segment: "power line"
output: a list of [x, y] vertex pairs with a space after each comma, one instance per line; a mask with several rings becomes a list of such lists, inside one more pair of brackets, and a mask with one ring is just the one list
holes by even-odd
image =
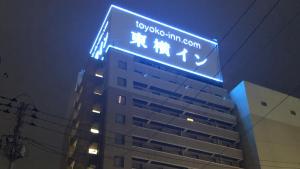
[[[242, 14], [234, 24], [232, 27], [230, 27], [229, 31], [224, 35], [223, 39], [227, 38], [225, 37], [228, 36], [235, 26], [241, 21], [242, 17], [246, 15], [247, 12], [251, 9], [254, 4], [255, 4], [256, 0], [254, 0], [248, 7], [245, 12], [242, 13]], [[180, 89], [180, 85], [179, 88], [176, 90]], [[185, 83], [184, 81], [183, 85]], [[169, 98], [165, 99], [168, 100], [168, 99]]]
[[[34, 126], [37, 127], [50, 131], [64, 135], [69, 135], [69, 134], [56, 130], [50, 129], [46, 127], [40, 126]], [[92, 141], [90, 140], [85, 139], [87, 138], [78, 137], [80, 139], [87, 140], [88, 141]], [[113, 137], [105, 137], [107, 138], [114, 139]], [[125, 135], [128, 137], [132, 137], [133, 136]], [[134, 151], [136, 150], [129, 149], [128, 150]], [[108, 144], [111, 145], [113, 146], [115, 144]], [[264, 160], [259, 160], [262, 161], [266, 161]], [[281, 103], [283, 102], [279, 103], [279, 104], [283, 104]], [[109, 143], [105, 143], [107, 144]], [[291, 162], [290, 164], [292, 164]], [[275, 165], [274, 167], [276, 167]]]
[[[64, 116], [60, 116], [53, 114], [42, 111], [37, 108], [34, 103], [29, 104], [33, 107], [31, 109], [29, 106], [28, 110], [30, 110], [34, 112], [39, 113], [43, 115], [55, 118], [62, 120], [68, 121], [70, 122], [73, 120], [63, 117]], [[11, 106], [11, 102], [16, 102], [16, 103], [19, 102], [18, 99], [15, 98], [17, 97], [11, 98], [3, 96], [0, 96], [0, 98], [5, 100], [10, 101], [10, 103], [0, 103], [0, 105], [6, 105], [10, 104]], [[30, 97], [29, 95], [28, 97]]]
[[[57, 130], [53, 130], [45, 127], [39, 126], [38, 127], [48, 130], [51, 130], [53, 132], [59, 133], [63, 135], [66, 135], [66, 133], [61, 132]], [[284, 100], [286, 100], [287, 97], [286, 97], [272, 109], [270, 111], [268, 114], [269, 114], [274, 110], [275, 110], [276, 107], [278, 107], [278, 105], [282, 104]], [[253, 127], [254, 129], [255, 125], [259, 124], [257, 122]], [[85, 139], [87, 138], [83, 138], [81, 139]], [[55, 124], [57, 124], [56, 122]]]
[[[22, 136], [21, 128], [22, 128], [24, 122], [23, 119], [25, 115], [25, 111], [26, 112], [29, 105], [24, 102], [21, 102], [17, 108], [16, 113], [16, 123], [14, 127], [13, 134], [11, 135], [2, 135], [1, 138], [5, 138], [4, 150], [4, 153], [9, 162], [9, 164], [8, 169], [12, 169], [14, 165], [14, 162], [19, 159], [24, 157], [26, 148], [25, 150], [24, 140]], [[7, 107], [11, 106], [10, 104], [6, 104]], [[1, 143], [2, 145], [2, 140]]]
[[[66, 135], [66, 133], [61, 132], [57, 130], [53, 130], [45, 127], [39, 126], [39, 127], [47, 130], [51, 130], [53, 132], [59, 133], [63, 135]], [[266, 114], [270, 114], [274, 109], [275, 111], [275, 108], [279, 106], [279, 105], [283, 103], [283, 101], [287, 99], [287, 97], [285, 97], [285, 98], [272, 109], [271, 109], [269, 113]], [[258, 123], [257, 123], [252, 127], [254, 128]], [[83, 139], [87, 139], [85, 138], [80, 138]], [[264, 119], [263, 117], [262, 120]], [[129, 137], [131, 137], [130, 135]]]
[[[135, 150], [130, 149], [130, 148], [119, 145], [120, 146], [113, 144], [111, 144], [107, 143], [107, 145], [121, 149], [123, 149], [127, 151], [132, 151], [145, 154], [145, 152], [143, 151], [138, 150], [134, 149]], [[168, 156], [164, 156], [159, 154], [157, 156], [169, 159], [171, 159], [179, 161], [186, 161], [178, 158], [173, 158]], [[290, 167], [278, 166], [262, 165], [260, 166], [265, 166], [279, 168], [283, 168], [296, 169], [300, 169], [300, 168]], [[59, 150], [54, 150], [56, 151], [49, 151], [51, 152], [47, 151], [50, 153], [53, 153], [63, 156], [67, 155], [63, 152], [59, 152]], [[212, 163], [212, 165], [217, 166], [224, 168], [228, 168], [229, 167], [225, 167], [219, 166], [223, 164], [216, 163]], [[207, 162], [199, 162], [200, 164], [204, 164], [211, 163], [210, 161], [205, 161]], [[37, 144], [41, 146], [44, 147], [43, 143], [42, 143]], [[289, 164], [296, 164], [294, 163], [286, 163]], [[87, 154], [85, 153], [79, 153], [82, 154]], [[272, 161], [275, 162], [279, 162], [277, 161]], [[48, 148], [47, 145], [46, 148]], [[137, 148], [139, 148], [138, 146]], [[263, 161], [262, 159], [261, 161]], [[282, 163], [281, 161], [280, 163]]]
[[[222, 43], [223, 41], [232, 31], [240, 22], [242, 19], [250, 10], [254, 5], [256, 2], [256, 0], [253, 0], [247, 7], [246, 9], [238, 18], [234, 23], [224, 35], [221, 40]], [[180, 84], [178, 86], [174, 91], [175, 92], [177, 92], [180, 88], [184, 86], [185, 82], [189, 79], [188, 78], [184, 78], [186, 79]], [[206, 58], [212, 54], [212, 52], [217, 48], [215, 47], [211, 50], [210, 50], [208, 54], [205, 58]], [[163, 102], [162, 106], [163, 105], [167, 102], [167, 101], [169, 98], [167, 97]], [[218, 75], [221, 71], [223, 69], [220, 69], [214, 76]], [[205, 84], [204, 83], [204, 87], [201, 89], [203, 89], [209, 85]], [[198, 69], [197, 67], [196, 70]], [[197, 92], [200, 93], [202, 92]], [[178, 76], [177, 74], [176, 76]], [[199, 91], [201, 91], [200, 89]]]
[[[255, 27], [241, 44], [237, 49], [229, 58], [220, 68], [220, 69], [215, 75], [215, 76], [219, 74], [224, 68], [231, 60], [237, 53], [248, 41], [254, 34], [258, 29], [264, 22], [266, 19], [272, 12], [279, 3], [281, 1], [279, 0], [278, 1], [274, 3], [271, 9], [266, 13], [262, 19]], [[255, 2], [256, 1], [252, 1], [244, 13], [238, 19], [234, 24], [235, 25], [240, 22], [242, 17], [245, 16], [248, 11], [254, 6]], [[175, 91], [175, 92], [180, 89], [188, 79], [186, 78], [183, 82]], [[168, 124], [173, 121], [177, 117], [172, 117], [167, 124]], [[196, 94], [195, 98], [196, 98], [201, 94], [201, 90]], [[163, 103], [162, 105], [166, 105], [165, 104], [169, 98], [167, 97]], [[181, 110], [185, 111], [184, 110], [190, 106], [188, 105], [189, 106], [184, 106]], [[231, 32], [234, 27], [233, 25], [229, 30]], [[225, 34], [224, 37], [226, 38], [228, 35], [229, 34]], [[204, 85], [203, 89], [209, 85]], [[155, 136], [155, 133], [152, 135]]]
[[[10, 118], [1, 117], [1, 120], [11, 121], [16, 119]], [[0, 109], [0, 111], [1, 111], [1, 110]]]
[[[61, 120], [65, 120], [71, 122], [72, 120], [59, 116], [53, 115], [53, 114], [42, 111], [35, 109], [37, 110], [31, 109], [34, 111], [42, 114], [48, 116], [57, 118]], [[244, 16], [250, 9], [255, 3], [256, 0], [255, 0], [251, 2], [247, 9], [238, 19], [235, 23], [230, 29], [228, 32], [231, 32], [233, 29], [235, 24], [236, 26], [237, 24], [241, 19], [243, 15]], [[293, 16], [291, 20], [290, 19], [287, 25], [291, 23], [291, 22], [295, 20], [295, 18], [299, 15], [299, 11], [297, 14]], [[1, 96], [0, 97], [0, 98], [5, 99], [12, 101], [16, 101], [16, 99], [14, 98], [12, 99], [7, 97]], [[277, 33], [279, 34], [287, 27], [285, 26]], [[43, 120], [47, 122], [47, 121], [48, 120], [44, 119], [38, 118], [41, 120]], [[223, 35], [225, 36], [221, 39], [223, 39], [228, 35]], [[48, 121], [48, 122], [49, 122], [53, 124], [56, 122], [52, 122]], [[273, 41], [275, 38], [272, 39], [272, 40]], [[2, 111], [7, 111], [5, 110], [4, 110]]]
[[[262, 121], [270, 114], [280, 105], [290, 96], [288, 95], [283, 99], [267, 113], [261, 118], [250, 128], [249, 127], [245, 133], [247, 135], [249, 134], [249, 130], [250, 131], [258, 124]], [[250, 33], [242, 44], [231, 56], [223, 66], [229, 63], [230, 62], [232, 57], [243, 47], [250, 38], [255, 32], [257, 29], [257, 27], [255, 27], [255, 29]], [[272, 7], [270, 11], [266, 14], [258, 25], [259, 27], [262, 24], [267, 17], [267, 16], [271, 14], [271, 13], [279, 3], [280, 1], [281, 0], [277, 0]], [[299, 13], [298, 13], [291, 19], [293, 20], [297, 17]], [[278, 34], [279, 34], [283, 31], [279, 31]], [[293, 90], [295, 90], [299, 87], [295, 86], [297, 87]], [[288, 23], [290, 23], [289, 21]], [[274, 41], [274, 38], [273, 39]]]
[[[254, 127], [260, 123], [268, 116], [277, 108], [287, 100], [290, 96], [288, 95], [286, 95], [283, 99], [274, 106], [273, 107], [273, 108], [269, 110], [271, 111], [269, 111], [263, 116], [254, 123], [252, 127], [248, 128], [245, 133], [246, 135], [244, 136], [247, 136], [249, 132], [249, 131], [253, 130]], [[291, 93], [293, 93], [295, 91], [299, 88], [299, 85], [297, 85], [293, 90]]]
[[[256, 0], [253, 0], [248, 6], [246, 9], [238, 18], [234, 23], [224, 35], [222, 38], [222, 41], [230, 34], [235, 27], [239, 24], [242, 19], [250, 10], [254, 5], [256, 2]], [[180, 88], [184, 86], [185, 82], [189, 79], [188, 78], [184, 78], [186, 79], [180, 84], [178, 86], [174, 91], [175, 92], [177, 92]], [[215, 49], [214, 47], [208, 54], [209, 55], [205, 57], [208, 57]], [[167, 101], [169, 98], [167, 97], [163, 102], [162, 106], [163, 105], [167, 102]], [[203, 88], [201, 89], [203, 89], [209, 85], [207, 85], [205, 84]], [[218, 71], [216, 75], [215, 76], [221, 71], [222, 70]]]
[[[33, 119], [33, 120], [37, 120], [41, 121], [54, 125], [68, 129], [74, 130], [82, 132], [87, 132], [86, 130], [78, 128], [75, 128], [71, 126], [63, 124], [42, 118], [38, 116], [34, 113], [29, 114], [25, 113], [25, 117], [26, 116]], [[0, 108], [0, 113], [1, 111], [6, 113], [7, 114], [12, 113], [7, 109], [3, 109], [2, 111]], [[13, 120], [13, 118], [0, 118], [2, 119], [9, 120]], [[12, 106], [9, 108], [17, 108], [17, 106]], [[70, 122], [72, 122], [71, 120]], [[34, 124], [33, 122], [32, 124]]]
[[[251, 35], [246, 38], [246, 41], [249, 41], [247, 39], [251, 38], [249, 37], [253, 35], [250, 34], [255, 34], [253, 33], [248, 34]], [[244, 45], [246, 42], [245, 42], [241, 45]], [[236, 53], [232, 54], [235, 55], [235, 54]], [[238, 50], [240, 50], [239, 48]], [[229, 62], [229, 61], [228, 60], [228, 62]]]
[[[260, 21], [254, 28], [246, 38], [241, 44], [233, 53], [220, 68], [220, 71], [223, 70], [223, 69], [232, 59], [239, 51], [248, 41], [254, 34], [258, 29], [265, 21], [266, 19], [274, 10], [279, 4], [279, 2], [282, 0], [277, 0], [268, 11], [263, 17]], [[267, 115], [271, 113], [273, 109], [272, 110], [268, 112], [266, 116], [264, 116], [264, 118], [268, 116]], [[223, 155], [226, 150], [227, 149], [225, 149], [224, 148], [222, 153]], [[209, 165], [209, 164], [202, 167], [200, 168], [203, 169], [207, 166]], [[257, 123], [253, 125], [252, 130], [257, 124], [259, 123]], [[246, 131], [246, 133], [247, 135], [248, 131]], [[249, 130], [250, 132], [250, 129], [248, 129]]]
[[[25, 122], [25, 123], [35, 127], [43, 129], [49, 131], [54, 132], [58, 134], [60, 134], [64, 136], [69, 136], [71, 135], [57, 130], [51, 129], [48, 128], [43, 126], [37, 125], [32, 125], [31, 123]], [[124, 149], [137, 152], [144, 153], [143, 151], [140, 151], [133, 148], [134, 149], [127, 148], [122, 146], [118, 146], [114, 144], [106, 143], [106, 145], [109, 145], [115, 147]], [[176, 158], [174, 158], [158, 155], [159, 156], [166, 158], [174, 159]], [[90, 141], [92, 140], [87, 140], [86, 138], [78, 137], [80, 139]], [[114, 138], [112, 137], [107, 137], [105, 138], [112, 139], [112, 142]], [[213, 165], [220, 166], [220, 164], [216, 163]], [[205, 164], [204, 162], [200, 162], [200, 164]], [[176, 159], [177, 160], [182, 160], [180, 159]], [[128, 136], [127, 134], [126, 136]], [[132, 137], [131, 135], [130, 137]], [[137, 146], [136, 148], [138, 148]]]
[[[49, 150], [43, 148], [43, 146], [38, 146], [34, 144], [31, 144], [38, 149], [39, 149], [48, 153], [52, 153], [63, 157], [67, 155], [68, 154], [64, 154], [63, 152], [47, 151]], [[279, 168], [294, 169], [300, 169], [300, 168], [293, 167], [281, 166], [277, 166], [267, 165], [262, 164], [262, 165], [259, 166], [263, 166], [268, 167]], [[117, 148], [125, 149], [125, 147], [119, 147]], [[107, 158], [112, 158], [109, 156], [110, 157], [106, 156], [104, 156]], [[138, 151], [139, 152], [145, 153], [146, 152]], [[179, 160], [180, 162], [180, 159], [176, 159], [174, 160]], [[215, 165], [219, 167], [220, 167], [220, 165]], [[223, 167], [221, 168], [224, 168], [225, 168], [225, 167]], [[85, 155], [80, 155], [83, 156]], [[137, 151], [136, 149], [135, 151]], [[163, 157], [165, 157], [164, 155]], [[169, 158], [168, 156], [167, 158]], [[228, 168], [227, 166], [226, 169], [227, 168]]]
[[[53, 132], [57, 132], [56, 133], [60, 132], [60, 134], [65, 135], [66, 135], [66, 133], [62, 133], [62, 132], [56, 130], [52, 130], [51, 129], [40, 126], [39, 127], [47, 130], [51, 130]], [[62, 127], [64, 126], [60, 124], [61, 128]], [[53, 123], [57, 125], [59, 124], [57, 123]], [[279, 105], [283, 102], [282, 100], [282, 102], [277, 105]], [[275, 109], [274, 107], [271, 111]], [[52, 122], [50, 121], [45, 121], [48, 122]], [[83, 139], [87, 139], [85, 138], [80, 138]], [[131, 137], [130, 135], [129, 137]], [[277, 106], [276, 105], [276, 107], [277, 107]], [[65, 125], [65, 127], [66, 127], [66, 126]], [[89, 141], [90, 141], [90, 140], [89, 139]]]
[[[36, 127], [37, 127], [50, 131], [64, 135], [66, 135], [66, 133], [58, 131], [59, 130], [55, 130], [51, 129], [41, 126], [33, 125]], [[31, 125], [34, 123], [30, 123], [24, 122]], [[84, 139], [86, 140], [86, 138], [81, 138]], [[273, 108], [271, 111], [274, 110]], [[279, 103], [280, 104], [283, 102]], [[130, 150], [132, 151], [131, 148]], [[80, 138], [79, 136], [78, 138]]]
[[45, 112], [46, 111], [42, 111], [38, 109], [34, 112], [41, 113], [39, 114], [44, 115], [50, 117], [51, 117], [62, 120], [70, 122], [73, 120], [60, 116]]
[[292, 16], [282, 28], [281, 26], [281, 28], [271, 40], [265, 45], [264, 45], [263, 49], [266, 49], [271, 43], [272, 42], [277, 38], [278, 38], [278, 36], [288, 28], [296, 19], [300, 14], [300, 11], [298, 11], [295, 13], [296, 14]]
[[37, 144], [32, 143], [28, 143], [38, 149], [48, 153], [51, 153], [56, 154], [61, 156], [65, 156], [67, 154], [65, 154], [58, 152], [50, 150], [42, 146], [37, 145]]
[[220, 43], [224, 42], [223, 41], [233, 30], [240, 22], [242, 19], [250, 10], [254, 5], [256, 2], [256, 0], [253, 0], [248, 6], [245, 11], [241, 14], [235, 22], [224, 35], [221, 39]]
[[[38, 141], [37, 141], [34, 139], [28, 137], [24, 138], [29, 141], [27, 142], [30, 143], [32, 145], [34, 145], [45, 148], [48, 152], [53, 153], [60, 153], [64, 154], [58, 149], [61, 149], [55, 146], [44, 143], [42, 143]], [[65, 152], [64, 155], [66, 155]]]
[[[245, 17], [248, 12], [252, 9], [255, 4], [257, 0], [253, 0], [247, 7], [246, 9], [237, 19], [229, 29], [222, 37], [219, 43], [221, 44], [234, 29], [241, 21], [243, 17]], [[214, 46], [216, 47], [212, 48], [204, 58], [205, 59], [209, 57], [217, 48], [219, 46]], [[218, 74], [214, 75], [215, 76], [220, 73], [221, 72], [217, 72], [217, 73]], [[196, 70], [198, 69], [197, 67]]]
[[260, 21], [255, 27], [241, 44], [233, 53], [234, 54], [230, 55], [229, 59], [227, 59], [225, 63], [224, 63], [220, 69], [220, 71], [223, 70], [223, 69], [232, 59], [246, 44], [250, 38], [254, 35], [259, 28], [265, 21], [266, 19], [273, 11], [278, 5], [281, 0], [277, 0], [272, 6], [270, 10], [268, 10], [268, 11]]

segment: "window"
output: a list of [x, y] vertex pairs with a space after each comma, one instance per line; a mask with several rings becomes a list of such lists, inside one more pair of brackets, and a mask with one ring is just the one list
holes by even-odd
[[117, 85], [119, 86], [126, 87], [127, 85], [127, 80], [124, 78], [118, 77], [117, 80]]
[[120, 156], [114, 156], [114, 166], [117, 167], [124, 168], [124, 157]]
[[96, 71], [94, 75], [99, 78], [103, 78], [103, 72], [99, 69], [97, 70]]
[[73, 169], [75, 165], [75, 160], [73, 160], [70, 164], [70, 168]]
[[101, 78], [103, 78], [103, 75], [98, 73], [95, 73], [95, 76]]
[[89, 154], [96, 155], [98, 154], [98, 148], [96, 147], [98, 147], [97, 143], [94, 143], [90, 145], [88, 151]]
[[93, 109], [92, 112], [98, 114], [102, 113], [100, 111], [100, 110]]
[[115, 117], [115, 122], [119, 124], [125, 124], [125, 115], [120, 114], [116, 114]]
[[99, 132], [99, 130], [94, 128], [92, 128], [91, 127], [90, 132], [94, 134], [98, 134]]
[[93, 113], [100, 114], [101, 112], [100, 105], [95, 105], [94, 107], [93, 105], [92, 111]]
[[126, 103], [126, 97], [124, 96], [118, 96], [117, 99], [117, 103], [120, 104], [125, 105]]
[[189, 117], [186, 119], [186, 120], [190, 122], [194, 122], [194, 119]]
[[78, 140], [76, 136], [73, 136], [70, 141], [70, 145], [73, 145], [71, 146], [76, 147], [78, 142]]
[[90, 166], [86, 169], [96, 169], [96, 166], [94, 165], [88, 165]]
[[124, 61], [120, 61], [122, 60], [118, 61], [118, 68], [122, 69], [123, 70], [127, 70], [127, 63]]
[[125, 143], [125, 135], [117, 133], [115, 135], [115, 144], [124, 145]]
[[99, 134], [99, 131], [98, 126], [99, 125], [95, 124], [91, 126], [93, 127], [90, 128], [90, 132], [94, 134]]
[[99, 87], [97, 87], [95, 88], [93, 93], [96, 95], [102, 95], [103, 92], [101, 88]]

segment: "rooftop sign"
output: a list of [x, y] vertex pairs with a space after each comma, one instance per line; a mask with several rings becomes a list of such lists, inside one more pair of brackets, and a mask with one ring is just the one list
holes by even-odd
[[92, 47], [90, 51], [91, 57], [102, 60], [104, 59], [104, 54], [111, 48], [156, 62], [165, 65], [175, 68], [200, 76], [223, 83], [221, 74], [219, 70], [218, 44], [215, 42], [182, 30], [136, 13], [114, 5], [111, 5]]

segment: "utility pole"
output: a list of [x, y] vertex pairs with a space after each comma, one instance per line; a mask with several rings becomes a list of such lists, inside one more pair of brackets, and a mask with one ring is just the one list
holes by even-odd
[[9, 162], [9, 164], [8, 169], [13, 169], [14, 165], [14, 162], [18, 159], [23, 158], [25, 154], [25, 150], [24, 139], [21, 134], [21, 130], [20, 130], [23, 124], [23, 119], [25, 115], [25, 113], [29, 105], [23, 102], [21, 102], [19, 107], [17, 108], [16, 117], [16, 126], [15, 124], [13, 135], [3, 135], [2, 138], [4, 138], [4, 152]]

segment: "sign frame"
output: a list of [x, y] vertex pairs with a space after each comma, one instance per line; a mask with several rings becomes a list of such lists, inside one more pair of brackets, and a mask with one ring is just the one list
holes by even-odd
[[[212, 51], [218, 49], [218, 43], [214, 41], [207, 39], [185, 31], [158, 21], [144, 16], [139, 14], [117, 6], [115, 5], [111, 5], [106, 15], [98, 33], [95, 40], [89, 53], [93, 58], [97, 59], [104, 60], [104, 54], [108, 52], [110, 49], [114, 49], [120, 51], [140, 57], [161, 64], [174, 68], [202, 77], [219, 82], [223, 82], [222, 76], [220, 70], [219, 59], [218, 52], [216, 57], [217, 67], [216, 74], [212, 76], [199, 72], [195, 70], [188, 69], [179, 65], [172, 64], [146, 55], [117, 45], [109, 43], [108, 37], [109, 33], [109, 26], [112, 13], [112, 10], [118, 10], [137, 17], [167, 28], [171, 29], [202, 41], [213, 46]], [[204, 58], [207, 59], [210, 53]]]

